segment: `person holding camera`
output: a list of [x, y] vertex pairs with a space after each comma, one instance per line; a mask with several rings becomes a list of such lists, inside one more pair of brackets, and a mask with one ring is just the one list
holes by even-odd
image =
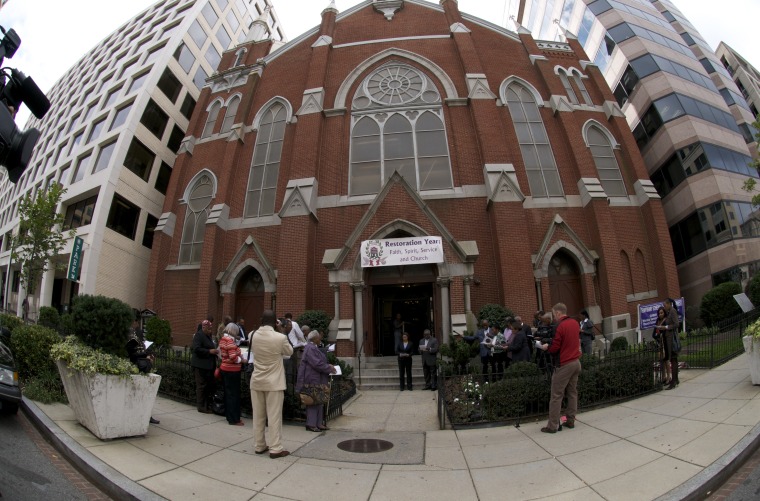
[[567, 396], [566, 421], [565, 425], [570, 429], [574, 428], [578, 402], [577, 383], [581, 371], [580, 354], [580, 340], [579, 336], [580, 326], [576, 320], [567, 316], [567, 306], [562, 303], [558, 303], [552, 307], [554, 317], [557, 319], [557, 325], [551, 345], [542, 343], [541, 348], [544, 352], [559, 354], [559, 367], [555, 369], [551, 382], [551, 395], [549, 409], [549, 417], [547, 426], [541, 428], [541, 432], [555, 434], [560, 428], [560, 412], [563, 398]]

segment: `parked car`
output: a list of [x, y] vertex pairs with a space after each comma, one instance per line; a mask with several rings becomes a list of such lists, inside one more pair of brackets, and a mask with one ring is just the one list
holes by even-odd
[[0, 408], [4, 412], [15, 414], [21, 401], [21, 391], [18, 382], [18, 374], [13, 356], [11, 351], [4, 342], [0, 342]]

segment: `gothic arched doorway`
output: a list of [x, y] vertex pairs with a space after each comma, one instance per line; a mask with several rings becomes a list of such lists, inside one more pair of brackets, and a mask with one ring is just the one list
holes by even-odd
[[583, 297], [580, 272], [575, 260], [570, 254], [563, 250], [560, 250], [551, 258], [548, 269], [549, 283], [552, 305], [561, 302], [567, 306], [567, 312], [569, 316], [576, 316], [583, 308]]
[[259, 325], [264, 308], [264, 303], [265, 285], [261, 275], [255, 268], [249, 268], [242, 277], [238, 280], [235, 297], [235, 321], [242, 317], [246, 322], [246, 329], [248, 332]]

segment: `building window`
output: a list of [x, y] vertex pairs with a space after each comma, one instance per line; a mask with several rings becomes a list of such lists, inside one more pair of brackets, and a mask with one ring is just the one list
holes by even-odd
[[147, 182], [150, 177], [152, 166], [155, 159], [155, 154], [134, 137], [127, 152], [124, 162], [125, 167]]
[[578, 104], [578, 100], [576, 95], [571, 85], [567, 74], [565, 70], [560, 68], [557, 71], [559, 77], [562, 83], [569, 100], [573, 104]]
[[111, 107], [114, 103], [115, 102], [118, 95], [121, 90], [121, 87], [120, 87], [113, 90], [109, 93], [107, 98], [102, 108], [103, 109], [110, 109]]
[[597, 126], [591, 125], [586, 132], [588, 145], [590, 149], [597, 169], [602, 186], [609, 197], [628, 196], [625, 186], [609, 137]]
[[232, 40], [226, 28], [223, 25], [217, 30], [216, 35], [224, 50], [230, 47]]
[[177, 153], [185, 136], [185, 132], [180, 128], [176, 125], [174, 125], [168, 141], [167, 146], [173, 153]]
[[195, 74], [193, 81], [196, 86], [199, 90], [205, 86], [208, 75], [201, 65], [199, 65]]
[[229, 132], [234, 122], [235, 117], [237, 113], [238, 108], [240, 101], [240, 96], [235, 96], [228, 103], [225, 115], [220, 132], [220, 133], [224, 133]]
[[235, 15], [234, 10], [230, 10], [227, 15], [226, 19], [233, 31], [237, 31], [240, 25], [239, 21]]
[[210, 137], [213, 133], [218, 116], [222, 106], [222, 101], [215, 101], [210, 108], [206, 123], [203, 130], [201, 138]]
[[240, 48], [236, 53], [236, 58], [234, 63], [233, 66], [234, 67], [240, 66], [244, 64], [245, 55], [247, 54], [247, 50], [244, 48]]
[[115, 149], [116, 141], [112, 141], [112, 142], [108, 144], [101, 147], [93, 172], [94, 173], [98, 172], [106, 168], [109, 163], [114, 150]]
[[84, 177], [87, 169], [89, 165], [91, 157], [91, 152], [84, 156], [79, 159], [71, 184], [81, 181]]
[[150, 71], [145, 71], [133, 79], [131, 84], [127, 92], [129, 94], [139, 89], [143, 86], [149, 75]]
[[164, 195], [166, 194], [171, 176], [172, 172], [172, 167], [162, 161], [159, 170], [155, 184], [155, 189]]
[[106, 226], [112, 230], [134, 241], [138, 221], [140, 213], [140, 209], [136, 206], [119, 195], [115, 193], [110, 210]]
[[113, 130], [118, 127], [124, 124], [126, 121], [130, 111], [131, 111], [132, 104], [130, 103], [129, 105], [125, 106], [117, 111], [109, 130]]
[[149, 248], [147, 249], [152, 249], [153, 242], [155, 229], [158, 223], [158, 218], [148, 213], [147, 217], [146, 224], [143, 236], [142, 243], [143, 246]]
[[211, 28], [215, 25], [219, 18], [214, 9], [213, 8], [211, 3], [207, 3], [202, 10], [202, 14]]
[[522, 85], [513, 83], [508, 86], [506, 93], [507, 103], [520, 147], [532, 196], [538, 198], [564, 196], [562, 185], [547, 133], [534, 96]]
[[246, 198], [245, 217], [260, 217], [274, 214], [275, 199], [287, 114], [285, 107], [279, 102], [271, 105], [264, 113], [259, 125], [248, 183]]
[[196, 19], [190, 26], [189, 31], [190, 36], [200, 50], [202, 48], [207, 38], [207, 35]]
[[574, 80], [584, 101], [585, 104], [590, 106], [594, 105], [587, 90], [583, 82], [580, 74], [574, 71], [572, 74]]
[[66, 230], [74, 229], [91, 224], [94, 211], [97, 201], [97, 195], [96, 195], [86, 199], [72, 204], [67, 207], [65, 216], [63, 229]]
[[178, 97], [182, 87], [181, 83], [174, 75], [168, 67], [163, 73], [158, 82], [157, 86], [172, 103], [175, 103]]
[[183, 42], [177, 49], [174, 54], [174, 57], [178, 62], [184, 71], [189, 74], [190, 71], [195, 61], [195, 57]]
[[451, 189], [453, 185], [445, 127], [443, 120], [440, 95], [432, 81], [418, 70], [406, 65], [392, 64], [381, 68], [368, 76], [356, 92], [352, 106], [351, 157], [349, 183], [349, 194], [353, 196], [377, 194], [387, 179], [397, 171], [417, 191]]
[[196, 100], [188, 93], [187, 93], [180, 108], [180, 111], [185, 118], [190, 119], [196, 105]]
[[187, 201], [187, 208], [180, 247], [179, 264], [196, 264], [200, 262], [205, 232], [205, 226], [209, 211], [209, 207], [213, 194], [213, 182], [209, 174], [203, 174], [194, 184]]
[[216, 70], [221, 60], [221, 56], [215, 46], [213, 44], [210, 45], [205, 54], [205, 59], [209, 64], [212, 70]]
[[165, 130], [168, 120], [168, 115], [151, 99], [150, 99], [141, 118], [140, 122], [159, 139], [161, 139]]
[[105, 121], [105, 116], [104, 118], [94, 123], [91, 129], [87, 139], [87, 143], [90, 143], [91, 141], [99, 136], [103, 128]]

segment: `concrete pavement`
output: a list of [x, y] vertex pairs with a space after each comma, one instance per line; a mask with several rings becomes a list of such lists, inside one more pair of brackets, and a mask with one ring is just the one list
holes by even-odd
[[[245, 427], [229, 426], [222, 416], [200, 414], [191, 406], [159, 398], [152, 415], [162, 421], [144, 437], [101, 441], [76, 422], [68, 406], [25, 403], [30, 412], [86, 468], [94, 468], [115, 487], [112, 496], [135, 499], [210, 499], [271, 501], [278, 500], [392, 500], [415, 499], [458, 500], [526, 500], [530, 499], [601, 500], [695, 499], [722, 482], [744, 456], [752, 453], [760, 443], [760, 388], [750, 383], [745, 354], [712, 371], [683, 371], [680, 387], [614, 406], [578, 414], [575, 429], [551, 435], [539, 432], [544, 421], [513, 426], [454, 431], [437, 429], [436, 393], [418, 390], [413, 392], [371, 391], [360, 393], [344, 407], [344, 416], [330, 422], [331, 431], [319, 434], [306, 431], [303, 426], [287, 425], [283, 429], [284, 445], [293, 455], [275, 460], [253, 454], [251, 420], [245, 420]], [[365, 454], [344, 451], [336, 446], [340, 441], [358, 438], [382, 439], [394, 444], [389, 451]]]

